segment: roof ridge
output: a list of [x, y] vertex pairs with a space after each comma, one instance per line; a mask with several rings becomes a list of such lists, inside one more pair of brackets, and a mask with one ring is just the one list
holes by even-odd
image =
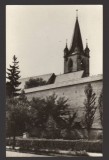
[[41, 76], [55, 74], [53, 73], [47, 73], [49, 74], [45, 74], [33, 76], [20, 78], [20, 80], [25, 79], [31, 78], [34, 77], [40, 77]]

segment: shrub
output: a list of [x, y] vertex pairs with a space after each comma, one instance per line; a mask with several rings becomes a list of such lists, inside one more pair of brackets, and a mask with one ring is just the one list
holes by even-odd
[[47, 82], [41, 78], [35, 78], [37, 79], [30, 78], [29, 80], [25, 82], [25, 84], [24, 88], [26, 89], [40, 86], [47, 85]]
[[[52, 139], [47, 140], [49, 139], [17, 139], [16, 142], [16, 146], [19, 146], [22, 151], [24, 150], [31, 151], [29, 150], [33, 151], [31, 150], [37, 151], [41, 149], [46, 149], [50, 150], [54, 149], [55, 150], [70, 150], [75, 151], [73, 150], [78, 151], [85, 150], [91, 152], [102, 152], [102, 142], [101, 140], [93, 141], [89, 140], [91, 141], [85, 140], [65, 140], [59, 139], [61, 140], [55, 139], [56, 140]], [[11, 144], [12, 139], [6, 139], [6, 143], [7, 145]]]

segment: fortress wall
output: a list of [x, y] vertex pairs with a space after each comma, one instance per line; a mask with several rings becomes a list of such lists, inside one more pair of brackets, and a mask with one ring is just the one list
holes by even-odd
[[[79, 79], [76, 81], [71, 82], [71, 81], [65, 83], [65, 82], [57, 84], [48, 85], [40, 87], [33, 88], [25, 90], [26, 95], [28, 99], [29, 100], [30, 100], [34, 97], [39, 97], [46, 98], [46, 96], [52, 95], [54, 93], [60, 97], [64, 96], [67, 99], [70, 106], [70, 110], [75, 109], [78, 111], [78, 116], [81, 118], [83, 116], [84, 106], [84, 101], [86, 97], [84, 91], [86, 85], [90, 82], [92, 86], [97, 98], [96, 99], [96, 105], [98, 105], [98, 98], [102, 89], [102, 77], [100, 74], [99, 76], [95, 76], [83, 78]], [[97, 109], [95, 116], [94, 125], [93, 123], [93, 128], [101, 128], [99, 117], [99, 110]]]

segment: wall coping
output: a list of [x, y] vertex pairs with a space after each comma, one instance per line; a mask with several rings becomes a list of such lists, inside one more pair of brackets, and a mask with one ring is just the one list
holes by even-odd
[[103, 80], [103, 75], [99, 74], [101, 75], [96, 75], [88, 77], [80, 78], [76, 80], [62, 81], [64, 82], [58, 83], [50, 84], [42, 86], [32, 88], [26, 89], [25, 88], [25, 93], [29, 93], [41, 91], [48, 90], [56, 88], [59, 88], [68, 86], [77, 85], [90, 82], [99, 81]]

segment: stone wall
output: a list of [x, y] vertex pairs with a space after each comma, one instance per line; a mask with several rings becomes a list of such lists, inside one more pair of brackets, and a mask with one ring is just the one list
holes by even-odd
[[[95, 92], [97, 97], [96, 100], [96, 107], [98, 104], [98, 98], [102, 89], [102, 75], [98, 75], [98, 76], [87, 77], [78, 79], [79, 80], [71, 81], [70, 81], [59, 83], [49, 85], [38, 87], [33, 88], [25, 90], [26, 95], [28, 99], [29, 100], [30, 100], [34, 97], [41, 97], [45, 98], [45, 97], [53, 94], [54, 93], [60, 97], [64, 96], [68, 101], [71, 110], [74, 109], [76, 109], [78, 112], [78, 117], [80, 117], [80, 119], [83, 115], [84, 107], [84, 101], [86, 97], [84, 92], [85, 86], [89, 83], [91, 83], [92, 86], [94, 91]], [[97, 109], [95, 116], [94, 125], [93, 123], [93, 128], [100, 129], [101, 129], [101, 127], [99, 117], [99, 110]]]

